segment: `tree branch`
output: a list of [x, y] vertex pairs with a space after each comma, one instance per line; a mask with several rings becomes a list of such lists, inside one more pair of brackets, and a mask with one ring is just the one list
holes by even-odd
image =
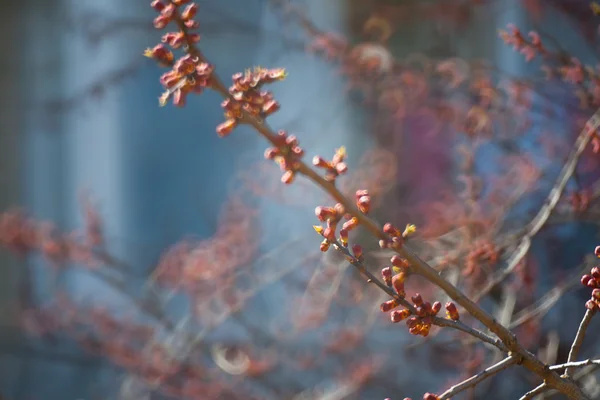
[[509, 352], [508, 348], [498, 339], [494, 338], [479, 330], [470, 327], [459, 321], [453, 321], [453, 320], [436, 317], [433, 323], [438, 326], [443, 327], [447, 327], [455, 329], [466, 333], [484, 342], [492, 345], [502, 352], [507, 353]]
[[519, 400], [527, 400], [532, 399], [536, 396], [543, 393], [549, 389], [549, 387], [545, 384], [547, 383], [543, 383], [538, 386], [532, 390], [524, 394]]
[[[364, 275], [368, 278], [368, 282], [374, 284], [391, 297], [397, 300], [399, 304], [410, 310], [414, 315], [415, 309], [404, 297], [398, 296], [394, 289], [386, 285], [377, 278], [371, 273], [367, 269], [362, 262], [352, 255], [346, 247], [342, 246], [336, 240], [333, 244], [338, 251], [345, 255], [349, 263], [358, 269]], [[508, 353], [507, 347], [498, 339], [492, 337], [481, 331], [470, 327], [459, 321], [455, 321], [438, 317], [433, 317], [433, 324], [440, 327], [446, 327], [456, 329], [472, 336], [495, 347], [499, 350]]]
[[518, 357], [511, 355], [494, 365], [487, 368], [475, 375], [452, 387], [438, 397], [441, 400], [449, 399], [455, 396], [459, 393], [469, 388], [475, 387], [475, 385], [509, 367], [517, 363], [518, 361]]
[[[585, 337], [586, 331], [591, 321], [593, 316], [596, 314], [597, 310], [595, 307], [593, 310], [587, 309], [585, 314], [580, 324], [574, 340], [571, 347], [568, 357], [567, 363], [573, 363], [577, 357], [579, 351]], [[564, 376], [569, 377], [575, 367], [568, 367], [565, 372]]]
[[600, 365], [600, 359], [587, 359], [587, 360], [575, 362], [569, 362], [561, 364], [554, 365], [550, 367], [550, 370], [558, 370], [566, 368], [572, 368], [570, 369], [578, 368], [590, 365]]
[[[460, 290], [438, 274], [439, 273], [406, 247], [393, 249], [408, 261], [413, 271], [419, 274], [446, 292], [446, 294], [499, 337], [499, 338], [511, 352], [522, 358], [522, 365], [542, 378], [551, 386], [572, 399], [578, 400], [587, 398], [581, 389], [573, 382], [562, 378], [556, 373], [547, 369], [547, 366], [520, 345], [512, 332], [497, 322], [490, 314], [464, 295]], [[358, 210], [356, 206], [348, 199], [342, 193], [334, 184], [325, 179], [304, 162], [299, 160], [294, 170], [310, 179], [344, 207], [346, 212], [357, 219], [359, 223], [378, 239], [388, 240], [387, 236], [375, 222]], [[240, 122], [251, 125], [256, 131], [276, 147], [278, 147], [277, 134], [261, 119], [257, 119], [242, 109], [242, 117]], [[176, 15], [174, 19], [179, 29], [184, 35], [186, 52], [196, 58], [201, 62], [205, 62], [206, 58], [190, 38], [187, 28], [180, 16]], [[229, 90], [213, 71], [210, 81], [210, 87], [225, 98], [231, 98]], [[588, 143], [591, 133], [578, 138], [574, 154], [578, 157], [580, 148]], [[558, 191], [554, 189], [551, 193], [550, 201], [557, 202], [564, 185]], [[539, 230], [536, 217], [532, 224], [532, 230]], [[566, 175], [571, 173], [565, 168], [562, 175]], [[595, 120], [600, 127], [600, 115]], [[545, 209], [549, 212], [552, 208], [553, 206]], [[571, 161], [567, 167], [575, 164]]]

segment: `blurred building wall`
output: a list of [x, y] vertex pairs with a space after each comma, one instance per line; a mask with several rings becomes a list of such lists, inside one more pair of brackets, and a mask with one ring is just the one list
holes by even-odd
[[[22, 58], [19, 51], [20, 47], [19, 41], [15, 39], [21, 20], [14, 17], [21, 5], [14, 2], [2, 1], [0, 5], [4, 11], [0, 15], [0, 51], [3, 55], [0, 60], [0, 208], [4, 210], [18, 203], [23, 199], [20, 195], [21, 182], [19, 178], [20, 171], [19, 140], [23, 122], [22, 117], [23, 94], [20, 88], [20, 82], [16, 79]], [[11, 352], [14, 342], [18, 337], [18, 333], [13, 328], [15, 320], [14, 306], [18, 295], [18, 286], [21, 273], [20, 265], [11, 254], [1, 251], [0, 256], [0, 377], [0, 385], [4, 390], [6, 381], [5, 377], [13, 377], [15, 368], [19, 369], [20, 365], [15, 362], [15, 355]]]

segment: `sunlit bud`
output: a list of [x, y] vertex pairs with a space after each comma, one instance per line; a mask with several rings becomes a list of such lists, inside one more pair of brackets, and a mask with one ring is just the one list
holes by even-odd
[[404, 238], [407, 238], [413, 235], [416, 231], [416, 226], [412, 224], [408, 224], [405, 229], [402, 235]]
[[380, 305], [380, 308], [382, 312], [388, 312], [394, 308], [398, 306], [398, 302], [394, 299], [393, 299], [385, 302]]
[[281, 179], [281, 181], [285, 184], [290, 184], [294, 181], [295, 175], [294, 171], [291, 170], [287, 170], [283, 175]]
[[410, 312], [407, 308], [402, 310], [395, 310], [390, 313], [390, 317], [392, 322], [396, 323], [400, 322], [404, 320], [410, 316]]
[[354, 244], [352, 247], [353, 253], [356, 258], [360, 260], [362, 258], [363, 254], [363, 250], [361, 246], [357, 244]]
[[593, 300], [588, 300], [585, 305], [587, 309], [591, 310], [591, 311], [599, 309], [598, 308], [598, 304]]
[[418, 293], [411, 297], [411, 299], [415, 306], [419, 306], [423, 304], [423, 300], [421, 295]]

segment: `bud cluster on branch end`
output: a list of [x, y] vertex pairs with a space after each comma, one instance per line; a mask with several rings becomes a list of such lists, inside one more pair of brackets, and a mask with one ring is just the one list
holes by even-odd
[[[596, 311], [600, 310], [600, 266], [596, 266], [591, 269], [590, 274], [583, 275], [581, 279], [581, 283], [585, 286], [593, 289], [592, 292], [591, 297], [586, 303], [586, 308], [592, 311]], [[595, 247], [595, 255], [600, 259], [600, 246]]]

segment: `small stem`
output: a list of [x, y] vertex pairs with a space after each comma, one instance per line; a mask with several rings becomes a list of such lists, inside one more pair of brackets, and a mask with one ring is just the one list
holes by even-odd
[[502, 352], [508, 353], [509, 351], [507, 347], [498, 339], [494, 338], [479, 330], [470, 327], [459, 321], [455, 321], [448, 319], [443, 318], [435, 317], [433, 323], [438, 326], [443, 327], [447, 327], [455, 329], [461, 331], [470, 335], [484, 342], [492, 345]]
[[550, 367], [550, 370], [558, 370], [566, 368], [575, 369], [573, 368], [578, 368], [590, 365], [600, 365], [600, 359], [587, 359], [587, 360], [575, 362], [566, 362], [568, 363], [554, 365]]
[[544, 382], [532, 390], [524, 394], [519, 400], [528, 400], [533, 398], [538, 395], [543, 393], [549, 389], [545, 382]]
[[477, 374], [452, 387], [441, 395], [439, 397], [440, 400], [444, 400], [449, 399], [461, 392], [469, 388], [473, 388], [479, 383], [488, 378], [513, 365], [518, 362], [518, 357], [511, 355], [498, 363], [485, 369]]
[[[595, 307], [593, 310], [587, 309], [585, 314], [580, 324], [568, 356], [567, 363], [573, 363], [577, 357], [579, 351], [585, 337], [586, 331], [591, 321], [592, 317], [596, 314], [597, 310]], [[568, 367], [565, 372], [564, 376], [569, 377], [574, 368], [572, 367]]]

